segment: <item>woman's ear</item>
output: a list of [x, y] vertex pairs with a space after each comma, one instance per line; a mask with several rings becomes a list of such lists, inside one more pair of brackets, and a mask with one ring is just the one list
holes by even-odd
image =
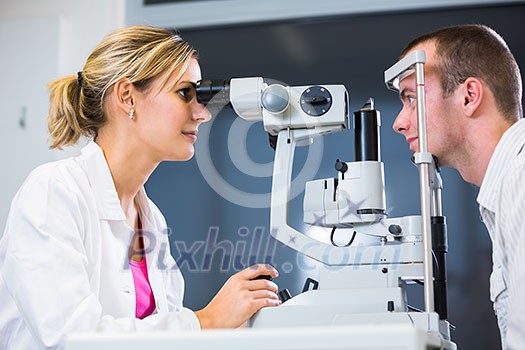
[[483, 100], [484, 96], [484, 85], [478, 78], [468, 77], [462, 85], [462, 90], [464, 101], [463, 107], [466, 115], [470, 117], [474, 116], [476, 111], [480, 106]]
[[126, 78], [123, 78], [116, 82], [114, 86], [113, 91], [120, 108], [122, 108], [125, 113], [129, 113], [129, 111], [135, 107], [135, 89], [133, 83]]

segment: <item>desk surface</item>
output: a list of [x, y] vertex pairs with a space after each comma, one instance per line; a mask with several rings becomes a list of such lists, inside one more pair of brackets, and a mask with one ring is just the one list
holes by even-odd
[[211, 349], [222, 350], [311, 350], [354, 349], [366, 350], [370, 349], [399, 350], [411, 350], [442, 349], [442, 342], [439, 336], [427, 333], [416, 328], [406, 325], [356, 325], [350, 326], [270, 328], [259, 329], [213, 330], [174, 333], [164, 332], [132, 333], [100, 333], [72, 334], [66, 339], [65, 350], [107, 350], [112, 349], [141, 350], [149, 348], [158, 350], [177, 349], [207, 350]]

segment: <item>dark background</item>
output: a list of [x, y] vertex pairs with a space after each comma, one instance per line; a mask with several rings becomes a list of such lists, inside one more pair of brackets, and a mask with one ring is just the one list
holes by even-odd
[[[411, 154], [403, 138], [392, 130], [391, 125], [400, 108], [400, 103], [396, 94], [386, 90], [383, 81], [383, 72], [397, 61], [398, 54], [406, 43], [418, 35], [447, 25], [463, 23], [481, 23], [491, 26], [505, 38], [521, 67], [525, 67], [525, 4], [475, 7], [308, 19], [214, 28], [184, 30], [180, 33], [198, 49], [204, 79], [259, 76], [278, 80], [291, 85], [344, 84], [350, 93], [350, 111], [358, 110], [369, 97], [373, 97], [382, 115], [382, 159], [385, 165], [387, 208], [391, 217], [419, 214], [418, 171], [409, 160]], [[203, 308], [231, 274], [254, 261], [269, 261], [280, 270], [281, 275], [276, 281], [281, 289], [288, 288], [293, 295], [299, 293], [306, 277], [316, 277], [315, 265], [269, 237], [268, 229], [271, 177], [266, 175], [274, 156], [261, 123], [238, 122], [233, 114], [223, 112], [211, 123], [202, 126], [196, 150], [199, 161], [195, 158], [186, 163], [162, 163], [147, 183], [147, 191], [165, 215], [172, 233], [172, 254], [179, 262], [186, 281], [185, 305], [193, 309]], [[444, 189], [443, 193], [444, 213], [448, 217], [449, 245], [448, 261], [449, 299], [449, 320], [458, 328], [451, 334], [459, 349], [500, 349], [499, 333], [489, 297], [489, 277], [491, 270], [491, 244], [486, 229], [480, 221], [476, 199], [478, 188], [463, 182], [455, 170], [443, 169]], [[315, 178], [335, 177], [334, 159], [353, 160], [353, 134], [347, 131], [322, 138], [323, 154], [321, 166], [306, 160], [309, 148], [297, 149], [295, 174], [304, 167], [313, 172]], [[293, 183], [300, 195], [291, 202], [290, 219], [294, 227], [302, 230], [302, 184]], [[411, 304], [422, 307], [422, 288], [410, 291]], [[206, 178], [221, 178], [237, 191], [220, 184], [209, 185]], [[252, 205], [241, 204], [239, 192], [254, 198]], [[245, 152], [245, 158], [232, 158], [233, 152]], [[205, 160], [204, 154], [209, 155], [211, 162]], [[251, 208], [262, 202], [262, 208]]]

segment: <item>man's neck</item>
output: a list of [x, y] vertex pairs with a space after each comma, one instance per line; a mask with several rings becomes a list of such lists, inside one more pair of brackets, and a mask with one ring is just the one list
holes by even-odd
[[478, 128], [475, 132], [471, 133], [471, 136], [465, 144], [465, 148], [463, 151], [464, 157], [458, 159], [457, 163], [452, 165], [453, 168], [457, 169], [465, 181], [474, 185], [480, 188], [487, 171], [490, 161], [497, 145], [505, 132], [511, 125], [507, 123], [495, 123], [483, 129]]

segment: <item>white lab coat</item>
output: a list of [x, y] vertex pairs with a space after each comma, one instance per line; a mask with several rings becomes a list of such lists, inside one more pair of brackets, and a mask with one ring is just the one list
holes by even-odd
[[91, 141], [82, 151], [80, 156], [43, 165], [34, 170], [26, 180], [13, 200], [5, 231], [0, 244], [0, 349], [32, 349], [59, 348], [65, 334], [76, 332], [175, 330], [200, 329], [199, 321], [192, 311], [182, 306], [184, 287], [183, 277], [170, 254], [167, 227], [164, 217], [142, 189], [138, 195], [138, 204], [145, 235], [146, 256], [149, 278], [157, 307], [154, 314], [142, 320], [135, 318], [135, 293], [132, 275], [128, 265], [128, 252], [133, 231], [127, 224], [102, 149]]

